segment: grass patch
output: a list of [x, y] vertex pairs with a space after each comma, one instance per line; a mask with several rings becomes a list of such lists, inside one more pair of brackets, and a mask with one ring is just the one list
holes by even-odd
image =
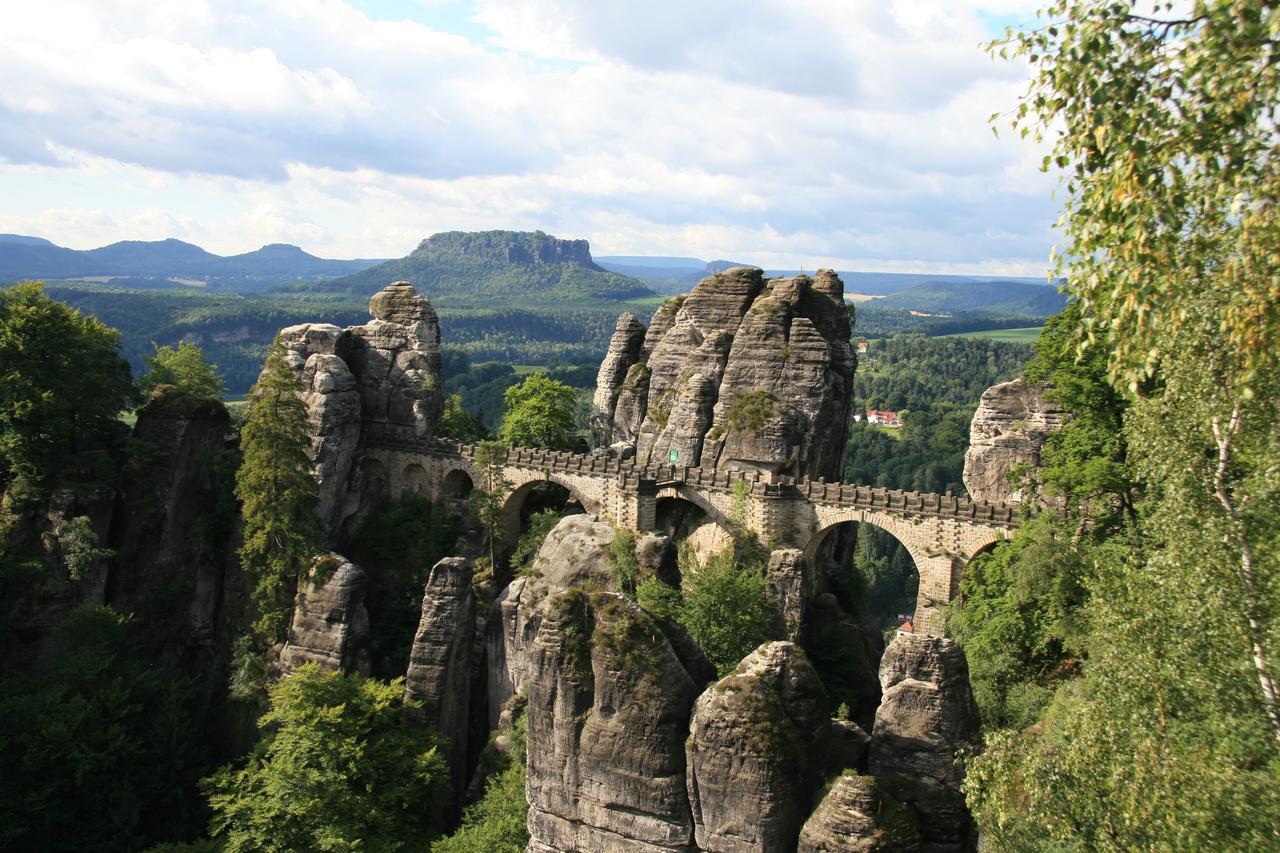
[[1038, 339], [1044, 327], [1036, 326], [1019, 328], [978, 331], [960, 333], [938, 337], [952, 337], [972, 339], [987, 339], [1002, 342], [1011, 343], [1034, 344]]

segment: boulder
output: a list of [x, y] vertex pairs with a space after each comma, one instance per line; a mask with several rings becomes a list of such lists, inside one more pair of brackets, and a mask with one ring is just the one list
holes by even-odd
[[793, 850], [819, 779], [830, 724], [827, 695], [817, 674], [798, 646], [789, 642], [768, 642], [744, 659], [735, 671], [706, 690], [695, 704], [687, 750], [688, 791], [699, 849], [729, 853]]
[[908, 853], [922, 850], [922, 843], [909, 809], [882, 790], [871, 777], [847, 774], [838, 779], [806, 822], [800, 834], [797, 853]]
[[828, 775], [845, 771], [867, 773], [871, 736], [856, 723], [848, 720], [832, 719], [830, 724], [826, 770]]
[[847, 435], [856, 357], [849, 343], [850, 326], [839, 277], [831, 272], [766, 281], [758, 268], [733, 268], [703, 279], [688, 296], [666, 301], [654, 315], [636, 354], [639, 329], [624, 314], [599, 374], [592, 414], [593, 433], [597, 444], [621, 455], [632, 451], [641, 463], [667, 462], [675, 451], [680, 465], [764, 470], [837, 479]]
[[894, 797], [914, 807], [918, 814], [920, 834], [932, 851], [965, 851], [974, 849], [977, 836], [960, 789], [964, 773], [956, 754], [980, 746], [979, 715], [969, 682], [967, 661], [961, 647], [951, 639], [916, 634], [898, 636], [885, 651], [879, 672], [884, 696], [876, 715], [868, 767], [880, 785]]
[[658, 624], [637, 605], [621, 595], [572, 589], [550, 597], [529, 661], [527, 786], [529, 851], [689, 851], [693, 830], [685, 784], [685, 739], [689, 714], [698, 689]]
[[1041, 449], [1049, 436], [1062, 427], [1068, 415], [1055, 400], [1047, 399], [1048, 385], [1029, 382], [1020, 377], [1011, 381], [995, 385], [984, 392], [971, 424], [970, 444], [965, 456], [963, 479], [966, 489], [974, 499], [991, 503], [1014, 503], [1022, 499], [1019, 489], [1009, 481], [1009, 475], [1018, 465], [1039, 466]]
[[314, 663], [322, 670], [355, 673], [366, 676], [370, 674], [369, 635], [369, 619], [363, 602], [366, 583], [365, 572], [339, 554], [332, 553], [319, 559], [297, 594], [286, 642], [279, 654], [278, 667], [282, 674], [290, 674], [305, 664]]
[[429, 726], [446, 738], [445, 754], [450, 767], [456, 801], [460, 804], [465, 791], [467, 746], [475, 622], [475, 602], [471, 587], [473, 568], [471, 561], [458, 557], [443, 558], [432, 568], [424, 589], [419, 626], [415, 635], [405, 678], [405, 697], [418, 704], [409, 712], [413, 718]]
[[430, 302], [418, 294], [409, 282], [399, 281], [389, 285], [371, 298], [369, 309], [373, 319], [369, 324], [350, 327], [341, 342], [341, 353], [357, 382], [362, 406], [362, 419], [367, 422], [380, 422], [410, 427], [419, 435], [429, 434], [440, 414], [443, 404], [443, 382], [438, 318]]

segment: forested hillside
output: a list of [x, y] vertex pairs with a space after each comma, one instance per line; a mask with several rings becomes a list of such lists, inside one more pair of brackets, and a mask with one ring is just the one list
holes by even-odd
[[[990, 386], [1017, 376], [1033, 353], [1029, 346], [976, 339], [930, 338], [917, 334], [900, 334], [892, 338], [870, 342], [855, 377], [856, 409], [896, 410], [903, 426], [886, 429], [860, 420], [852, 425], [843, 468], [843, 479], [848, 482], [926, 492], [963, 494], [962, 476], [971, 420], [982, 393]], [[879, 629], [896, 627], [899, 614], [913, 612], [917, 577], [915, 564], [899, 542], [883, 530], [860, 524], [854, 566], [864, 590], [863, 615]]]
[[1048, 507], [1033, 506], [1014, 540], [968, 567], [951, 627], [967, 653], [985, 728], [985, 750], [970, 760], [965, 788], [978, 823], [996, 849], [1276, 850], [1280, 810], [1280, 607], [1280, 341], [1275, 114], [1280, 95], [1274, 3], [1221, 1], [1151, 9], [1127, 3], [1057, 3], [1048, 12], [1049, 25], [1011, 36], [996, 51], [1030, 59], [1034, 79], [1013, 120], [1024, 133], [1048, 139], [1067, 186], [1063, 229], [1072, 251], [1059, 262], [1077, 302], [1042, 335], [1027, 377], [1052, 382], [1057, 400], [1074, 417], [1045, 444], [1042, 470], [1027, 472], [1023, 489], [1046, 497]]
[[392, 281], [406, 280], [436, 304], [460, 307], [490, 307], [498, 305], [575, 305], [581, 307], [594, 302], [642, 298], [653, 294], [638, 280], [604, 270], [592, 261], [586, 240], [561, 240], [539, 232], [486, 231], [473, 233], [445, 232], [427, 238], [409, 255], [325, 284], [325, 289], [368, 296]]

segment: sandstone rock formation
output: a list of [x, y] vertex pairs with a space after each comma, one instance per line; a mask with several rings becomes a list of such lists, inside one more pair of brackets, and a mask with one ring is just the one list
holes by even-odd
[[834, 656], [833, 666], [841, 674], [847, 695], [841, 698], [850, 705], [850, 718], [867, 731], [871, 730], [881, 699], [879, 667], [884, 642], [876, 632], [860, 624], [843, 610], [832, 593], [820, 593], [810, 607], [808, 639], [809, 647]]
[[980, 743], [978, 712], [969, 682], [967, 662], [963, 650], [951, 639], [916, 634], [899, 636], [886, 648], [879, 671], [884, 694], [873, 729], [869, 768], [879, 784], [893, 796], [917, 809], [920, 832], [931, 851], [962, 851], [974, 849], [976, 835], [960, 789], [964, 769], [955, 761], [958, 750], [976, 748]]
[[867, 773], [871, 736], [856, 723], [848, 720], [833, 719], [830, 724], [828, 750], [826, 757], [825, 770], [828, 775], [841, 772], [853, 771], [860, 773]]
[[406, 697], [420, 704], [409, 713], [416, 719], [434, 729], [447, 739], [445, 751], [450, 767], [455, 795], [459, 803], [464, 792], [475, 623], [475, 602], [471, 587], [473, 567], [468, 559], [454, 557], [441, 559], [431, 570], [423, 595], [420, 621], [411, 649], [405, 680]]
[[674, 458], [679, 465], [746, 468], [836, 478], [846, 440], [856, 357], [849, 343], [850, 327], [840, 279], [829, 270], [790, 279], [765, 280], [759, 269], [735, 268], [703, 279], [688, 296], [670, 299], [655, 314], [641, 341], [639, 324], [625, 315], [620, 319], [598, 377], [591, 421], [596, 442], [619, 454], [634, 452], [641, 461], [667, 462]]
[[688, 719], [698, 688], [656, 622], [634, 603], [619, 595], [570, 590], [551, 597], [532, 650], [529, 679], [527, 791], [530, 852], [577, 851], [596, 853], [620, 850], [651, 851], [689, 850], [693, 829], [685, 786], [685, 739]]
[[871, 777], [848, 774], [840, 777], [806, 822], [800, 834], [797, 853], [907, 853], [924, 849], [909, 809], [885, 793]]
[[1018, 501], [1022, 498], [1016, 487], [1009, 482], [1009, 474], [1016, 467], [1022, 465], [1038, 466], [1040, 462], [1040, 453], [1049, 435], [1061, 428], [1067, 415], [1057, 402], [1046, 398], [1047, 386], [1030, 383], [1020, 378], [993, 386], [984, 392], [971, 424], [970, 445], [965, 456], [963, 479], [966, 489], [974, 499], [993, 503]]
[[338, 536], [343, 520], [360, 508], [351, 479], [359, 473], [355, 455], [364, 425], [385, 424], [408, 428], [418, 435], [430, 434], [442, 408], [443, 381], [438, 319], [432, 306], [406, 282], [394, 282], [370, 298], [371, 322], [343, 330], [331, 324], [303, 324], [281, 329], [279, 339], [302, 382], [312, 425], [312, 457], [320, 492], [318, 512], [332, 537]]
[[363, 603], [367, 575], [358, 567], [336, 553], [320, 559], [298, 592], [288, 632], [288, 638], [279, 655], [279, 670], [287, 675], [307, 663], [315, 663], [321, 670], [340, 671], [368, 675], [370, 671], [368, 642], [369, 626], [368, 616]]
[[828, 699], [819, 677], [797, 645], [787, 642], [772, 642], [763, 645], [741, 662], [736, 671], [706, 690], [696, 701], [687, 747], [688, 789], [699, 848], [726, 853], [793, 850], [819, 776], [829, 727]]
[[[169, 664], [185, 664], [196, 672], [209, 665], [220, 618], [224, 618], [230, 545], [235, 519], [231, 494], [230, 459], [223, 460], [231, 416], [222, 402], [194, 397], [162, 385], [140, 410], [132, 437], [152, 448], [139, 464], [130, 468], [119, 499], [111, 541], [118, 554], [107, 588], [107, 601], [119, 612], [133, 614], [133, 622], [144, 642]], [[170, 592], [175, 588], [183, 592], [176, 601]]]
[[797, 549], [778, 549], [771, 552], [766, 567], [770, 594], [779, 622], [777, 635], [786, 637], [790, 641], [800, 643], [807, 619], [809, 590], [805, 575], [806, 563], [803, 552]]
[[590, 586], [602, 590], [614, 588], [615, 583], [608, 554], [615, 532], [614, 525], [587, 515], [573, 515], [561, 520], [543, 542], [526, 577], [517, 578], [500, 593], [490, 608], [485, 627], [486, 678], [491, 729], [496, 726], [498, 713], [510, 696], [528, 688], [531, 651], [550, 597], [572, 587]]

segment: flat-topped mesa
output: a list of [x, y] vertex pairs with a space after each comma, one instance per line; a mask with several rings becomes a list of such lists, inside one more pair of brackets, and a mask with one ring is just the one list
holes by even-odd
[[703, 279], [688, 296], [671, 298], [656, 311], [647, 330], [628, 314], [621, 317], [599, 372], [592, 414], [593, 434], [598, 444], [621, 456], [634, 454], [639, 462], [768, 471], [837, 479], [847, 436], [856, 358], [849, 341], [851, 328], [839, 276], [827, 269], [813, 275], [766, 280], [758, 268], [733, 268]]

